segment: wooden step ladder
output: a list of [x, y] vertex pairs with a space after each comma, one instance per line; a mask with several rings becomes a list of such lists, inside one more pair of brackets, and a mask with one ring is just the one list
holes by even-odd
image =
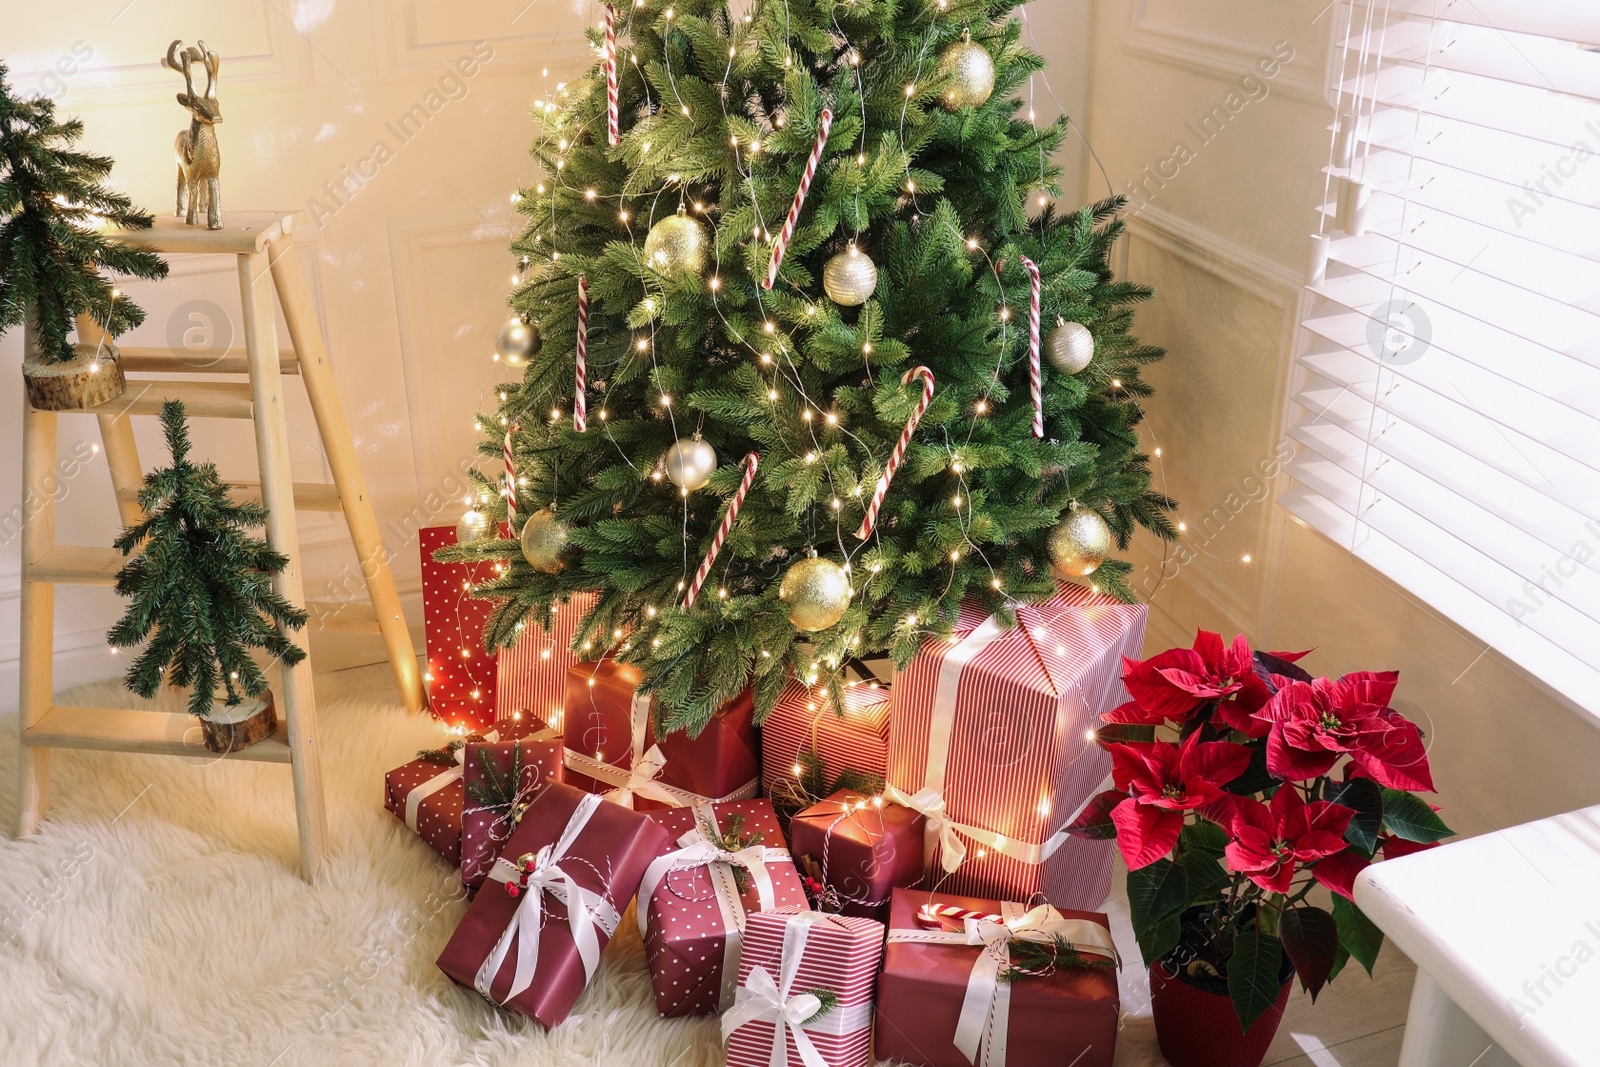
[[[322, 338], [291, 236], [292, 213], [229, 212], [220, 231], [188, 226], [175, 217], [158, 217], [152, 229], [117, 233], [126, 244], [165, 254], [225, 254], [237, 257], [245, 349], [177, 353], [162, 349], [121, 348], [124, 373], [163, 375], [154, 379], [129, 378], [123, 395], [89, 411], [98, 421], [121, 519], [131, 524], [144, 518], [135, 496], [143, 479], [130, 417], [157, 414], [167, 398], [182, 399], [189, 417], [251, 419], [254, 427], [261, 481], [233, 484], [237, 496], [267, 503], [266, 541], [290, 560], [275, 580], [276, 591], [311, 614], [309, 628], [379, 634], [384, 642], [402, 700], [411, 712], [426, 706], [418, 665]], [[54, 586], [62, 584], [111, 586], [125, 560], [115, 549], [55, 544], [54, 493], [47, 491], [56, 461], [58, 413], [27, 408], [24, 435], [25, 501], [20, 653], [19, 835], [34, 833], [49, 801], [49, 749], [74, 748], [171, 755], [206, 755], [189, 716], [154, 711], [65, 707], [53, 703]], [[225, 758], [290, 764], [293, 777], [301, 874], [310, 881], [321, 865], [326, 835], [310, 658], [293, 667], [281, 664], [279, 728], [274, 736]], [[296, 509], [343, 513], [358, 557], [370, 604], [305, 601], [296, 524]], [[306, 387], [333, 483], [293, 483], [281, 386], [282, 375], [298, 375]], [[274, 289], [290, 334], [291, 348], [279, 350], [273, 309]], [[80, 339], [94, 344], [103, 336], [91, 320], [79, 319]], [[241, 382], [184, 380], [191, 374], [248, 376]], [[308, 638], [301, 632], [289, 635], [303, 649]]]

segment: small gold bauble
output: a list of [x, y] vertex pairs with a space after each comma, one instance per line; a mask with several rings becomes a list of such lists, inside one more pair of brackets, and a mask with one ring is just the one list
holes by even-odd
[[853, 246], [831, 257], [825, 265], [823, 275], [823, 286], [828, 297], [838, 305], [851, 307], [860, 306], [873, 296], [878, 280], [878, 271], [871, 258]]
[[787, 608], [788, 618], [797, 629], [808, 633], [823, 630], [838, 622], [848, 608], [851, 595], [849, 576], [843, 567], [829, 560], [818, 557], [800, 559], [786, 571], [780, 583], [779, 599]]
[[1054, 569], [1058, 576], [1069, 578], [1080, 578], [1089, 576], [1102, 564], [1111, 551], [1111, 532], [1105, 521], [1097, 512], [1079, 505], [1073, 505], [1049, 536], [1048, 547]]
[[524, 365], [538, 353], [542, 346], [542, 340], [537, 327], [518, 318], [512, 318], [500, 331], [495, 342], [494, 351], [498, 359], [513, 367]]
[[663, 465], [668, 478], [676, 485], [687, 491], [695, 491], [704, 486], [716, 469], [717, 461], [716, 453], [710, 444], [697, 437], [686, 441], [680, 439], [669, 449], [663, 458]]
[[484, 539], [491, 535], [492, 529], [488, 514], [473, 508], [465, 512], [455, 527], [457, 544]]
[[559, 520], [551, 509], [546, 508], [530, 515], [521, 532], [520, 541], [523, 554], [530, 566], [543, 573], [555, 573], [563, 569], [565, 564], [561, 557], [566, 549], [570, 538], [570, 530], [567, 525]]
[[709, 243], [705, 228], [696, 220], [688, 216], [684, 208], [680, 207], [677, 214], [656, 223], [650, 230], [644, 242], [644, 253], [647, 263], [655, 270], [668, 274], [686, 270], [699, 273], [704, 271], [708, 257]]
[[941, 105], [952, 112], [971, 107], [978, 107], [988, 100], [995, 86], [996, 72], [994, 61], [985, 48], [969, 40], [963, 40], [951, 45], [941, 56], [938, 69], [939, 80], [951, 79], [940, 99]]
[[1092, 333], [1082, 324], [1074, 322], [1061, 322], [1048, 334], [1047, 349], [1051, 363], [1057, 370], [1070, 375], [1079, 373], [1089, 365], [1094, 353], [1095, 342]]

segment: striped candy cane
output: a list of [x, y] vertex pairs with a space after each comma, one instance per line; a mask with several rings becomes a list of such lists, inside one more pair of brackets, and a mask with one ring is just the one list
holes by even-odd
[[1003, 924], [1005, 919], [1000, 915], [964, 909], [951, 905], [922, 904], [918, 909], [917, 920], [923, 926], [937, 928], [944, 925], [945, 920], [950, 920], [962, 925], [968, 917], [983, 922]]
[[581, 275], [578, 279], [578, 313], [575, 372], [574, 429], [580, 433], [586, 432], [586, 358], [588, 315], [588, 294], [586, 277]]
[[901, 379], [902, 384], [909, 384], [915, 379], [921, 378], [923, 386], [922, 395], [903, 431], [878, 482], [861, 525], [856, 533], [857, 539], [864, 540], [869, 538], [875, 526], [878, 513], [890, 483], [903, 459], [905, 451], [916, 428], [932, 399], [934, 388], [934, 376], [928, 368], [919, 365], [907, 372]]
[[1044, 438], [1044, 426], [1042, 392], [1041, 349], [1042, 281], [1039, 269], [1033, 261], [1023, 256], [1021, 262], [1030, 278], [1029, 346], [1030, 362], [1029, 367], [1031, 396], [1034, 408], [1033, 435], [1037, 438]]
[[512, 528], [513, 536], [517, 535], [516, 523], [516, 477], [513, 453], [513, 436], [520, 424], [511, 424], [507, 429], [503, 439], [503, 454], [504, 466], [501, 493], [506, 502], [508, 525]]
[[833, 118], [832, 110], [825, 108], [821, 113], [819, 131], [789, 213], [773, 247], [768, 274], [763, 284], [764, 289], [769, 290], [773, 288], [789, 242], [792, 238], [802, 208], [824, 149]]
[[753, 452], [746, 456], [746, 470], [740, 485], [733, 498], [713, 540], [687, 592], [684, 604], [685, 609], [692, 607], [738, 514], [744, 499], [752, 485], [758, 468], [758, 455]]
[[607, 83], [608, 144], [616, 147], [620, 142], [617, 50], [615, 31], [616, 12], [612, 5], [606, 4], [604, 8], [604, 66]]

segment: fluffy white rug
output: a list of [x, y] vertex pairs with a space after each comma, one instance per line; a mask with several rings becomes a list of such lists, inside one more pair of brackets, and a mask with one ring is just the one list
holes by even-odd
[[[297, 878], [290, 774], [282, 766], [60, 751], [53, 753], [53, 806], [37, 837], [0, 841], [0, 1058], [5, 1064], [222, 1065], [546, 1065], [613, 1064], [703, 1067], [724, 1062], [713, 1020], [663, 1021], [655, 1015], [638, 934], [628, 918], [570, 1022], [549, 1033], [449, 982], [433, 962], [464, 909], [454, 872], [381, 806], [383, 772], [441, 736], [431, 719], [407, 716], [397, 704], [345, 698], [319, 708], [330, 835], [330, 860], [314, 886]], [[1122, 971], [1128, 1020], [1119, 1043], [1118, 1064], [1160, 1063], [1137, 962]], [[0, 720], [0, 809], [10, 827], [15, 793], [15, 715]], [[130, 698], [115, 683], [100, 683], [69, 694], [74, 704], [112, 707]], [[1124, 916], [1116, 915], [1117, 939], [1137, 961]]]

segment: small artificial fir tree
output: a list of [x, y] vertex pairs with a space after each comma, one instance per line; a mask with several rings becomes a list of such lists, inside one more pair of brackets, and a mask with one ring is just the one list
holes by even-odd
[[[948, 634], [963, 597], [1000, 612], [1055, 591], [1046, 539], [1073, 502], [1094, 510], [1124, 548], [1137, 524], [1170, 539], [1172, 501], [1155, 491], [1137, 436], [1142, 367], [1163, 355], [1130, 337], [1131, 307], [1151, 291], [1113, 280], [1107, 258], [1121, 227], [1115, 198], [1063, 215], [1037, 203], [1059, 193], [1052, 157], [1068, 128], [1065, 118], [1041, 129], [1020, 116], [1018, 92], [1044, 65], [1021, 45], [1013, 0], [755, 0], [741, 18], [722, 0], [649, 0], [618, 6], [621, 143], [610, 146], [604, 61], [533, 109], [543, 128], [532, 149], [544, 178], [515, 197], [528, 223], [513, 245], [520, 274], [510, 304], [542, 333], [542, 349], [517, 382], [501, 385], [499, 410], [479, 415], [484, 455], [499, 461], [507, 427], [517, 468], [518, 520], [548, 506], [571, 533], [563, 570], [536, 571], [511, 541], [488, 539], [441, 551], [440, 559], [509, 561], [476, 595], [499, 601], [485, 629], [489, 646], [505, 646], [574, 592], [600, 591], [573, 644], [640, 665], [665, 726], [699, 730], [722, 702], [751, 684], [764, 718], [791, 673], [839, 694], [841, 661], [887, 649], [903, 663], [929, 634]], [[1075, 376], [1044, 369], [1042, 438], [1032, 434], [1026, 257], [1041, 268], [1044, 329], [1061, 319], [1085, 324], [1097, 345], [1092, 364]], [[777, 594], [785, 570], [812, 550], [850, 569], [851, 603], [835, 626], [798, 634]], [[705, 270], [663, 270], [642, 253], [646, 233], [680, 211], [704, 227], [710, 247]], [[919, 364], [932, 370], [937, 386], [867, 540], [855, 537], [866, 506], [920, 394], [901, 377]], [[878, 265], [876, 293], [859, 308], [836, 305], [821, 286], [824, 263], [853, 244]], [[946, 107], [957, 84], [940, 57], [966, 40], [981, 45], [996, 67], [995, 91], [977, 106]], [[697, 433], [714, 448], [720, 465], [703, 488], [686, 493], [662, 477], [665, 454]], [[685, 611], [684, 596], [754, 452], [761, 467], [699, 600]], [[775, 286], [763, 288], [777, 238], [829, 107], [835, 118]], [[587, 281], [588, 429], [578, 433], [572, 420], [580, 276]], [[1098, 589], [1129, 600], [1127, 562], [1108, 559], [1093, 577]], [[483, 477], [479, 495], [497, 519], [506, 513], [495, 479]]]
[[127, 688], [145, 698], [153, 697], [164, 680], [175, 686], [192, 686], [189, 712], [202, 717], [209, 715], [219, 694], [230, 707], [267, 690], [267, 679], [249, 652], [258, 648], [291, 666], [305, 659], [305, 652], [281, 631], [303, 627], [308, 616], [272, 589], [273, 576], [289, 564], [286, 557], [246, 531], [265, 522], [268, 512], [264, 503], [233, 503], [213, 463], [194, 464], [188, 459], [191, 447], [182, 402], [169, 399], [160, 415], [173, 465], [147, 474], [137, 499], [148, 518], [125, 528], [113, 545], [126, 556], [142, 545], [142, 551], [118, 572], [115, 590], [131, 602], [107, 637], [112, 647], [127, 648], [149, 641], [125, 674]]
[[19, 99], [5, 81], [6, 68], [0, 63], [0, 331], [34, 319], [41, 359], [47, 362], [71, 361], [74, 351], [68, 339], [77, 315], [90, 314], [108, 335], [115, 337], [143, 322], [144, 311], [130, 300], [117, 297], [101, 270], [148, 279], [164, 278], [168, 267], [156, 254], [107, 239], [101, 228], [143, 229], [152, 226], [152, 216], [103, 184], [113, 165], [111, 158], [71, 150], [84, 130], [80, 120], [56, 118], [54, 102], [47, 98]]

